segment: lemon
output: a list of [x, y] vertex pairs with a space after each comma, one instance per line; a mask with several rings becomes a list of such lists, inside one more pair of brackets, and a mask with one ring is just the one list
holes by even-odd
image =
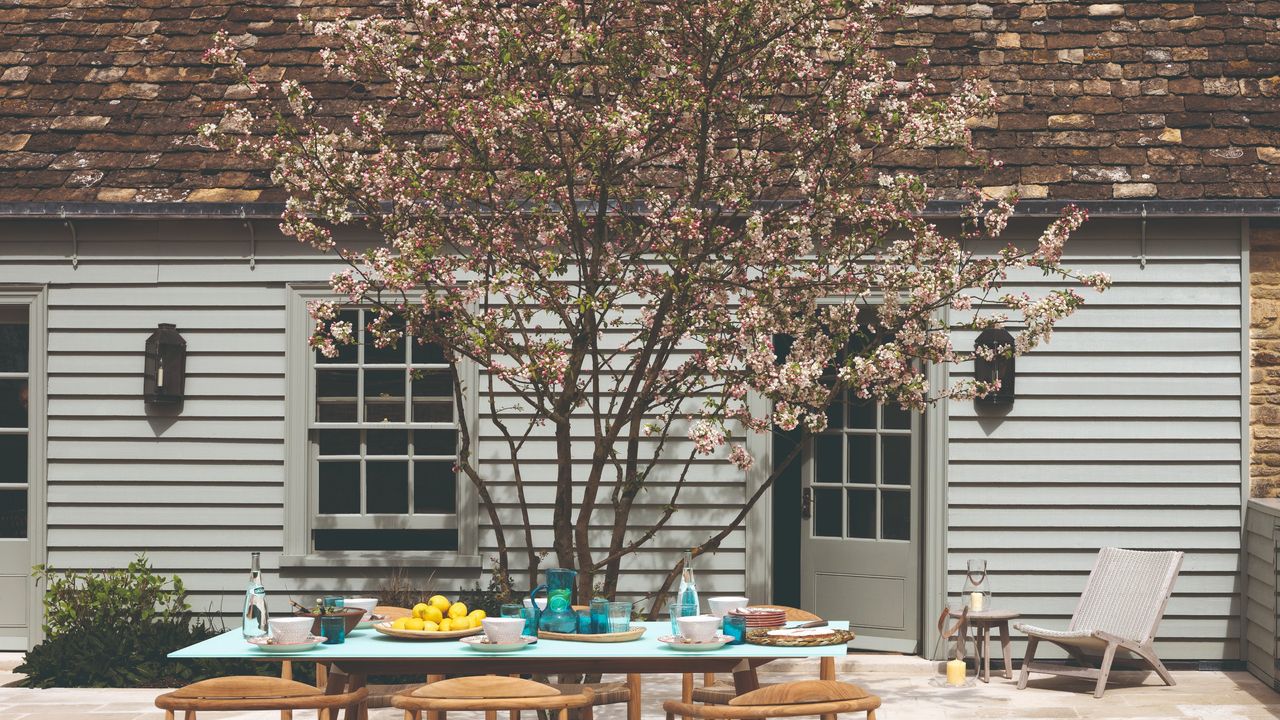
[[458, 602], [452, 604], [448, 609], [447, 615], [451, 618], [459, 618], [466, 617], [468, 613], [468, 608], [463, 602]]
[[402, 630], [407, 629], [407, 624], [411, 618], [407, 617], [396, 618], [392, 623], [392, 628], [398, 630]]
[[472, 626], [472, 622], [470, 618], [465, 616], [460, 618], [451, 619], [451, 628], [454, 630], [469, 630]]
[[445, 597], [441, 595], [434, 595], [427, 602], [432, 606], [438, 609], [442, 613], [447, 612], [451, 605], [450, 601]]
[[412, 612], [413, 617], [423, 619], [427, 618], [426, 611], [431, 608], [431, 605], [424, 603], [418, 603], [413, 607]]
[[442, 632], [448, 632], [452, 631], [452, 620], [448, 618], [444, 618], [438, 625], [438, 630]]
[[473, 622], [473, 624], [477, 623], [487, 617], [487, 613], [481, 609], [476, 609], [469, 612], [468, 616]]
[[427, 606], [421, 616], [424, 620], [435, 623], [439, 623], [443, 618], [443, 614], [441, 610], [434, 606]]
[[435, 632], [439, 630], [439, 625], [435, 622], [431, 621], [423, 621], [424, 625], [424, 630], [428, 632]]
[[425, 629], [425, 623], [422, 619], [414, 617], [407, 620], [405, 627], [408, 630], [421, 631]]

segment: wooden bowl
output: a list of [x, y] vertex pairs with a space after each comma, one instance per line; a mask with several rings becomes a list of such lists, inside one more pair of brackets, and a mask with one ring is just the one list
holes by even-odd
[[[341, 611], [327, 613], [330, 615], [341, 615], [344, 619], [345, 633], [350, 633], [357, 627], [364, 615], [365, 611], [360, 608], [343, 608]], [[315, 612], [309, 612], [295, 611], [294, 615], [300, 617], [315, 617], [310, 634], [318, 636], [321, 635], [320, 624], [320, 615]]]

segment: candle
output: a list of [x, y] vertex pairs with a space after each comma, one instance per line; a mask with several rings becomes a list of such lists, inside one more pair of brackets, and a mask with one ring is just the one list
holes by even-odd
[[163, 365], [159, 365], [157, 372], [157, 378], [156, 383], [158, 388], [163, 388], [164, 382], [164, 369]]
[[946, 666], [947, 684], [953, 686], [961, 686], [965, 684], [966, 678], [966, 664], [963, 660], [957, 659], [953, 659], [948, 662]]
[[985, 595], [981, 592], [970, 592], [970, 601], [969, 605], [971, 610], [976, 612], [980, 612], [984, 610], [985, 602]]

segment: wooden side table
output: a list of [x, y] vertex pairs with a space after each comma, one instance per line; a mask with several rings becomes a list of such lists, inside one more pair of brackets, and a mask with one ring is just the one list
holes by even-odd
[[[1009, 621], [1020, 617], [1019, 612], [994, 609], [981, 611], [969, 611], [965, 622], [967, 626], [959, 628], [959, 632], [963, 637], [971, 626], [974, 632], [974, 642], [977, 654], [975, 661], [975, 668], [978, 678], [984, 682], [990, 682], [990, 636], [993, 629], [999, 629], [1001, 650], [1003, 661], [1003, 675], [1005, 679], [1012, 679], [1011, 654], [1011, 644], [1009, 626]], [[949, 616], [959, 618], [962, 614], [952, 610]]]

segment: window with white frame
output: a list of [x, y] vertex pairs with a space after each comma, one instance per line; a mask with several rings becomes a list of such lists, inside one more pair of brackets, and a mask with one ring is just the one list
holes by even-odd
[[439, 346], [406, 336], [396, 347], [378, 348], [365, 327], [377, 312], [367, 308], [349, 308], [341, 316], [355, 328], [356, 344], [341, 346], [337, 357], [326, 358], [317, 351], [309, 353], [308, 376], [310, 406], [307, 410], [308, 475], [310, 507], [308, 551], [459, 551], [459, 481], [455, 469], [459, 435], [451, 367]]

